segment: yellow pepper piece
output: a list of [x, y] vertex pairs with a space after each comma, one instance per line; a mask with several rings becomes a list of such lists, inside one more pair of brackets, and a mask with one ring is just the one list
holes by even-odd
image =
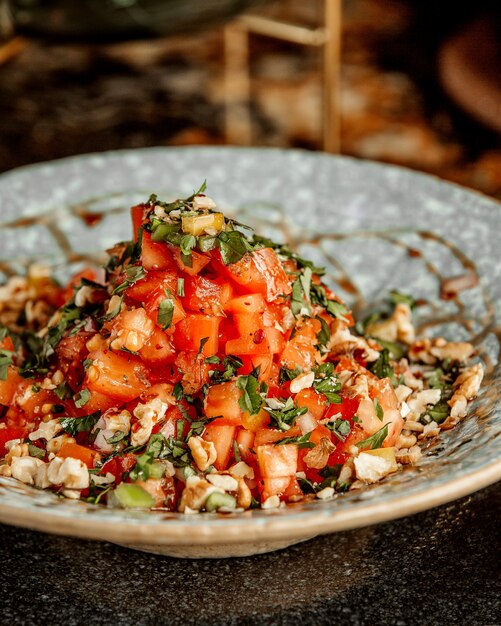
[[182, 231], [187, 234], [190, 234], [195, 236], [199, 236], [209, 231], [209, 234], [217, 234], [223, 230], [224, 226], [224, 215], [221, 213], [210, 213], [210, 214], [190, 216], [182, 216]]
[[384, 448], [379, 448], [371, 450], [364, 450], [364, 453], [370, 454], [374, 456], [378, 456], [385, 459], [390, 462], [391, 462], [392, 466], [390, 471], [397, 471], [398, 467], [396, 460], [395, 453], [395, 449], [392, 447], [386, 447]]

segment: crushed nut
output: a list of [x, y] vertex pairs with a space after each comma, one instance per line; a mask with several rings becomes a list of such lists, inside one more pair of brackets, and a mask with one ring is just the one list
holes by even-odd
[[200, 511], [203, 507], [209, 495], [216, 491], [222, 493], [222, 491], [205, 480], [197, 476], [192, 476], [187, 479], [185, 488], [184, 488], [178, 508], [180, 512]]
[[194, 460], [197, 466], [202, 472], [205, 471], [213, 464], [217, 457], [217, 452], [213, 442], [211, 441], [206, 441], [198, 436], [192, 436], [187, 442], [192, 454]]
[[422, 454], [420, 447], [416, 445], [408, 449], [401, 449], [396, 451], [396, 459], [398, 463], [405, 464], [413, 464], [417, 462], [421, 458]]
[[326, 466], [330, 455], [336, 448], [330, 439], [326, 437], [322, 437], [318, 443], [304, 457], [304, 462], [309, 468], [320, 469]]
[[87, 466], [80, 460], [69, 457], [66, 458], [56, 457], [50, 462], [47, 473], [47, 477], [51, 484], [63, 487], [69, 489], [84, 489], [89, 487], [89, 474]]
[[221, 474], [208, 474], [206, 477], [207, 481], [213, 485], [226, 492], [236, 491], [238, 487], [238, 483], [236, 479], [229, 475]]
[[393, 464], [388, 459], [363, 452], [361, 452], [354, 460], [355, 471], [357, 479], [362, 481], [368, 484], [377, 482], [390, 473], [393, 468]]

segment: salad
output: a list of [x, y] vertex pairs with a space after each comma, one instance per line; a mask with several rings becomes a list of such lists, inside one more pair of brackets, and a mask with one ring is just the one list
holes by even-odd
[[168, 510], [190, 514], [276, 508], [295, 501], [336, 498], [338, 493], [375, 483], [404, 466], [419, 461], [423, 447], [442, 430], [454, 427], [466, 414], [468, 404], [477, 394], [484, 374], [481, 363], [470, 363], [474, 350], [469, 343], [415, 337], [412, 297], [391, 291], [387, 306], [355, 324], [351, 311], [322, 280], [325, 270], [223, 214], [205, 193], [205, 184], [192, 196], [166, 203], [154, 196], [131, 209], [134, 238], [110, 248], [105, 268], [84, 270], [64, 286], [58, 285], [43, 266], [31, 266], [26, 277], [12, 277], [0, 290], [0, 474], [66, 497], [114, 507]]

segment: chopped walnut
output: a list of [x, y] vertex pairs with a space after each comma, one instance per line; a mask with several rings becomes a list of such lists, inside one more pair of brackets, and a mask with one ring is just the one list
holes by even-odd
[[236, 491], [238, 487], [238, 481], [230, 475], [226, 474], [208, 474], [205, 479], [213, 485], [226, 492]]
[[165, 415], [168, 405], [156, 397], [144, 404], [138, 404], [133, 412], [134, 416], [138, 418], [139, 428], [134, 429], [131, 435], [131, 444], [134, 446], [143, 445], [147, 442], [151, 435], [154, 425], [160, 421]]
[[47, 442], [54, 438], [57, 434], [63, 430], [61, 423], [58, 419], [52, 419], [48, 421], [40, 423], [38, 429], [29, 434], [28, 437], [32, 442], [38, 439], [45, 439]]
[[482, 365], [478, 363], [463, 370], [454, 383], [453, 388], [454, 393], [448, 403], [451, 408], [451, 413], [448, 419], [441, 425], [442, 429], [446, 429], [451, 428], [457, 424], [459, 420], [466, 415], [467, 405], [468, 401], [474, 399], [478, 393], [483, 378], [484, 372]]
[[252, 501], [252, 495], [250, 490], [247, 484], [244, 479], [239, 479], [238, 483], [237, 494], [237, 502], [238, 506], [244, 509], [248, 509], [251, 505]]
[[89, 474], [87, 466], [80, 460], [69, 457], [66, 458], [56, 457], [50, 462], [47, 472], [47, 477], [51, 484], [69, 489], [84, 489], [88, 488], [90, 483], [89, 478]]
[[419, 361], [426, 364], [432, 365], [439, 361], [447, 359], [454, 361], [465, 362], [470, 358], [473, 353], [474, 349], [470, 343], [464, 342], [447, 342], [443, 337], [431, 339], [422, 339], [414, 342], [409, 351], [409, 358], [413, 361]]
[[398, 463], [405, 464], [413, 464], [417, 462], [421, 458], [422, 454], [420, 446], [415, 445], [408, 449], [407, 448], [401, 449], [396, 451], [396, 459]]
[[418, 421], [421, 415], [426, 412], [428, 406], [437, 404], [440, 400], [441, 396], [441, 389], [424, 389], [424, 390], [416, 392], [406, 400], [407, 405], [410, 410], [407, 416], [408, 421]]
[[405, 434], [402, 432], [395, 443], [395, 447], [398, 449], [407, 448], [411, 447], [417, 443], [417, 437], [413, 434]]
[[331, 337], [327, 347], [332, 355], [338, 355], [352, 353], [356, 350], [360, 350], [364, 359], [368, 362], [376, 361], [379, 357], [379, 351], [371, 348], [365, 339], [358, 336], [352, 335], [346, 324], [340, 320], [334, 320], [331, 326]]
[[213, 464], [217, 457], [216, 449], [212, 441], [206, 441], [198, 436], [192, 436], [188, 441], [188, 445], [192, 453], [193, 458], [197, 466], [202, 472], [208, 469]]
[[322, 437], [317, 445], [307, 453], [304, 458], [304, 462], [309, 468], [320, 469], [326, 466], [330, 455], [336, 448], [328, 437]]
[[178, 508], [180, 512], [188, 512], [187, 509], [191, 511], [200, 511], [204, 506], [209, 495], [214, 492], [222, 493], [222, 490], [212, 485], [208, 481], [196, 476], [192, 476], [187, 479], [185, 488], [184, 488]]
[[368, 484], [377, 482], [387, 475], [393, 470], [393, 466], [392, 462], [385, 458], [378, 456], [361, 452], [354, 460], [354, 465], [357, 479], [362, 481]]
[[37, 458], [27, 456], [23, 457], [13, 457], [11, 464], [11, 473], [12, 477], [28, 485], [34, 485], [35, 483], [39, 467], [45, 465], [43, 461]]

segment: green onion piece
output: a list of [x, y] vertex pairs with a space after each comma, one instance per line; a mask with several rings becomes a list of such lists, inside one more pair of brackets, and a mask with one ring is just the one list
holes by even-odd
[[144, 489], [137, 485], [128, 483], [122, 483], [112, 492], [113, 496], [112, 501], [116, 502], [121, 508], [151, 508], [155, 502], [153, 497]]
[[230, 509], [236, 509], [236, 499], [232, 496], [230, 494], [217, 492], [212, 492], [208, 497], [205, 504], [205, 507], [208, 512], [213, 512], [223, 508]]

